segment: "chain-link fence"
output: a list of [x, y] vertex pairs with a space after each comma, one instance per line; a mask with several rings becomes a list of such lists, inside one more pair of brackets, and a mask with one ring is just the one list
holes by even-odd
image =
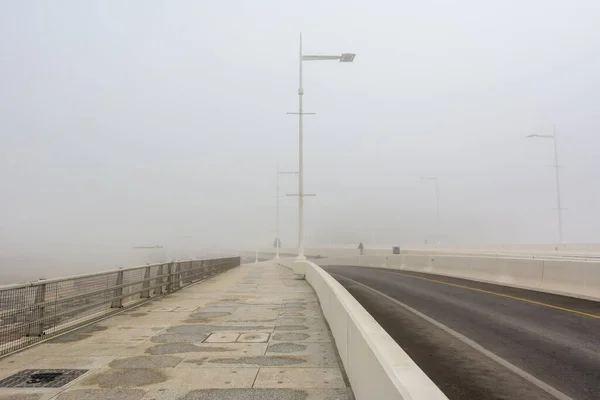
[[183, 287], [208, 278], [240, 265], [240, 257], [181, 261], [115, 270], [107, 272], [32, 282], [0, 287], [0, 356], [44, 339], [51, 335], [67, 330], [117, 311], [123, 307], [129, 307], [153, 297], [171, 293]]

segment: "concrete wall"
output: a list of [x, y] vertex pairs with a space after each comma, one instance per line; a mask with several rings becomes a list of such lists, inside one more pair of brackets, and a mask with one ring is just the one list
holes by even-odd
[[[515, 254], [531, 255], [540, 254], [549, 255], [553, 254], [560, 255], [576, 254], [581, 255], [595, 255], [600, 256], [600, 243], [568, 243], [554, 244], [550, 243], [544, 244], [448, 244], [433, 245], [405, 244], [399, 243], [398, 245], [403, 253], [418, 253], [431, 252], [464, 254], [468, 253], [481, 254]], [[315, 257], [345, 257], [359, 255], [359, 250], [354, 246], [339, 246], [337, 247], [311, 247], [305, 249], [305, 255]], [[392, 245], [372, 245], [366, 244], [364, 255], [385, 255], [392, 253]], [[294, 256], [298, 253], [296, 248], [283, 248], [279, 250], [282, 256]], [[275, 248], [260, 249], [261, 257], [272, 258], [275, 253]]]
[[600, 243], [540, 243], [536, 244], [437, 244], [431, 244], [427, 245], [421, 244], [414, 244], [403, 246], [412, 249], [429, 249], [452, 250], [475, 251], [492, 251], [541, 252], [545, 253], [556, 252], [573, 252], [600, 253]]
[[325, 317], [329, 324], [340, 356], [354, 393], [357, 400], [365, 400], [426, 399], [431, 400], [448, 399], [439, 389], [371, 316], [337, 281], [315, 264], [306, 263], [306, 279], [316, 292]]
[[600, 301], [600, 262], [533, 258], [485, 257], [477, 256], [450, 256], [449, 255], [411, 255], [367, 256], [330, 258], [318, 261], [320, 265], [351, 265], [371, 267], [380, 267], [437, 274], [499, 284]]

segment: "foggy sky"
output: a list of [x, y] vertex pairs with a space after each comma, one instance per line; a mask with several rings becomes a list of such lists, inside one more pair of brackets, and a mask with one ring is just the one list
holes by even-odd
[[[600, 241], [600, 136], [600, 3], [594, 0], [466, 1], [227, 1], [1, 1], [0, 5], [0, 251], [4, 255], [99, 252], [135, 246], [179, 243], [184, 236], [201, 248], [269, 246], [275, 235], [275, 183], [277, 163], [285, 170], [297, 170], [298, 118], [285, 113], [297, 110], [299, 32], [303, 31], [305, 54], [358, 53], [354, 63], [305, 62], [305, 111], [317, 114], [305, 117], [305, 190], [318, 195], [306, 200], [306, 232], [311, 241], [401, 243], [422, 241], [436, 232], [447, 242], [547, 242], [557, 240], [552, 140], [524, 139], [528, 133], [550, 134], [555, 123], [559, 144], [565, 241]], [[282, 243], [292, 248], [296, 243], [297, 203], [293, 197], [281, 199]], [[439, 176], [441, 215], [439, 232], [436, 227], [434, 184], [421, 181], [419, 176]], [[282, 175], [282, 194], [297, 192], [295, 177]]]

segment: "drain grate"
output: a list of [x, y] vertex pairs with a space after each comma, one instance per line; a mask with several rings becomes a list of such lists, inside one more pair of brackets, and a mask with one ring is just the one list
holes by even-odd
[[63, 386], [87, 372], [89, 370], [71, 369], [51, 369], [33, 370], [24, 370], [19, 372], [0, 381], [0, 387], [9, 388], [59, 388]]

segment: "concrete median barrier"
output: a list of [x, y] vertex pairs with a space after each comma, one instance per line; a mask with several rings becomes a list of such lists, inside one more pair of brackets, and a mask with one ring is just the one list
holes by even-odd
[[[374, 399], [389, 400], [426, 399], [431, 400], [448, 399], [441, 391], [343, 286], [320, 267], [310, 262], [306, 266], [306, 279], [316, 292], [324, 315], [331, 329], [338, 351], [354, 393], [357, 400], [369, 400]], [[363, 262], [379, 262], [383, 259], [370, 259]], [[365, 257], [353, 257], [354, 260]]]
[[553, 259], [533, 258], [487, 257], [479, 256], [402, 254], [404, 255], [341, 257], [319, 260], [319, 265], [347, 265], [385, 268], [428, 273], [461, 278], [552, 293], [593, 300], [600, 301], [600, 262], [594, 261], [559, 260]]
[[570, 261], [544, 260], [544, 273], [540, 288], [545, 291], [585, 298], [596, 300], [600, 300], [600, 262], [574, 261]]

